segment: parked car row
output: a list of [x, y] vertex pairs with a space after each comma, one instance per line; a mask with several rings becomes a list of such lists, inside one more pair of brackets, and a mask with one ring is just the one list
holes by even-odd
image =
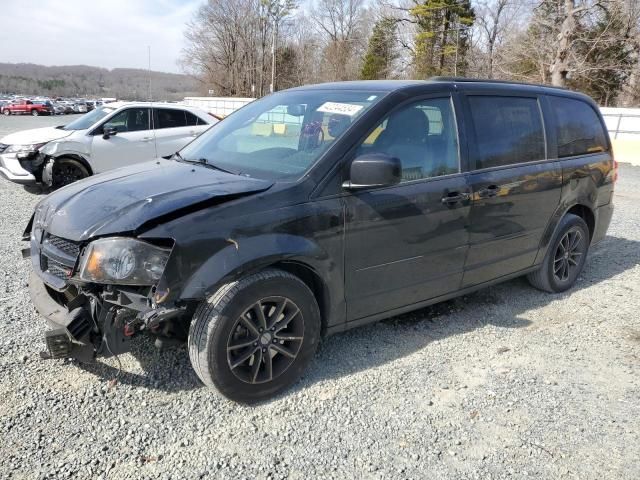
[[0, 174], [12, 182], [23, 184], [41, 183], [49, 187], [57, 188], [94, 174], [163, 156], [172, 155], [217, 121], [215, 117], [197, 108], [171, 103], [132, 103], [116, 102], [101, 106], [65, 125], [28, 130], [11, 134], [0, 140]]
[[8, 115], [27, 114], [35, 116], [44, 115], [56, 115], [86, 113], [104, 104], [102, 100], [71, 99], [59, 98], [54, 99], [46, 98], [37, 98], [12, 97], [8, 98], [0, 98], [0, 114]]

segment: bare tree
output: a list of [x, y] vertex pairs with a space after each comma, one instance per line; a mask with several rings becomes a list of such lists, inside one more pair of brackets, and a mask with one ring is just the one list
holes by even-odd
[[187, 24], [185, 35], [187, 45], [183, 52], [182, 65], [185, 70], [193, 75], [206, 85], [212, 86], [220, 95], [262, 95], [268, 92], [275, 52], [270, 53], [277, 27], [290, 10], [292, 2], [273, 0], [209, 0], [206, 4], [199, 8], [193, 20]]
[[318, 27], [320, 37], [323, 41], [324, 61], [328, 67], [323, 74], [326, 80], [347, 80], [357, 78], [360, 58], [366, 45], [367, 39], [364, 34], [365, 30], [365, 9], [363, 5], [363, 0], [318, 0], [313, 9], [313, 16]]
[[495, 65], [500, 45], [513, 28], [518, 28], [518, 19], [521, 18], [527, 9], [527, 4], [521, 0], [479, 0], [475, 6], [476, 12], [476, 45], [483, 54], [482, 57], [483, 66], [481, 74], [489, 78], [494, 78], [495, 72]]

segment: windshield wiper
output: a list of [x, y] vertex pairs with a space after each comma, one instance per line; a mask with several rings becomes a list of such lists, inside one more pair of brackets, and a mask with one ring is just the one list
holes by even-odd
[[205, 158], [199, 158], [196, 162], [210, 168], [227, 173], [235, 175], [236, 175], [240, 174], [223, 168], [211, 163]]
[[227, 173], [235, 175], [241, 174], [223, 168], [213, 164], [209, 162], [206, 158], [190, 159], [185, 159], [181, 156], [179, 152], [175, 152], [174, 156], [176, 156], [179, 161], [198, 164], [206, 167]]

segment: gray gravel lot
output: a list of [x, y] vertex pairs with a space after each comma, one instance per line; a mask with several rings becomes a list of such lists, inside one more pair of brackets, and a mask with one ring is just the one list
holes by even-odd
[[[498, 479], [502, 478], [567, 479], [640, 479], [640, 188], [640, 168], [622, 165], [615, 200], [617, 209], [607, 238], [594, 249], [575, 289], [560, 295], [541, 294], [521, 278], [445, 303], [324, 340], [309, 371], [297, 385], [274, 400], [253, 408], [235, 405], [201, 386], [191, 369], [185, 348], [157, 351], [143, 339], [135, 343], [134, 353], [120, 356], [124, 370], [114, 382], [119, 366], [114, 358], [92, 365], [38, 359], [45, 327], [27, 298], [28, 263], [20, 258], [21, 234], [39, 197], [0, 179], [0, 426], [0, 478], [229, 478]], [[58, 124], [59, 118], [0, 118], [0, 133], [34, 124]]]
[[28, 115], [15, 115], [7, 117], [3, 116], [0, 119], [0, 140], [6, 135], [15, 132], [23, 130], [43, 127], [63, 125], [68, 123], [80, 117], [80, 114], [73, 114], [71, 115], [43, 116], [35, 117]]

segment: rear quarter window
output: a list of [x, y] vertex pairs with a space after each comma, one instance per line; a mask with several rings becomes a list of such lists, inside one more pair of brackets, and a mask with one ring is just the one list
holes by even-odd
[[605, 132], [598, 116], [592, 106], [585, 102], [580, 100], [553, 96], [549, 96], [552, 111], [555, 118], [558, 155], [559, 158], [602, 152], [608, 149]]
[[207, 122], [206, 122], [194, 114], [188, 111], [185, 111], [186, 118], [186, 122], [187, 126], [207, 125]]
[[536, 98], [508, 96], [477, 95], [468, 97], [474, 131], [476, 139], [475, 146], [475, 169], [479, 169], [509, 165], [526, 162], [542, 160], [546, 158], [544, 129], [540, 109]]

